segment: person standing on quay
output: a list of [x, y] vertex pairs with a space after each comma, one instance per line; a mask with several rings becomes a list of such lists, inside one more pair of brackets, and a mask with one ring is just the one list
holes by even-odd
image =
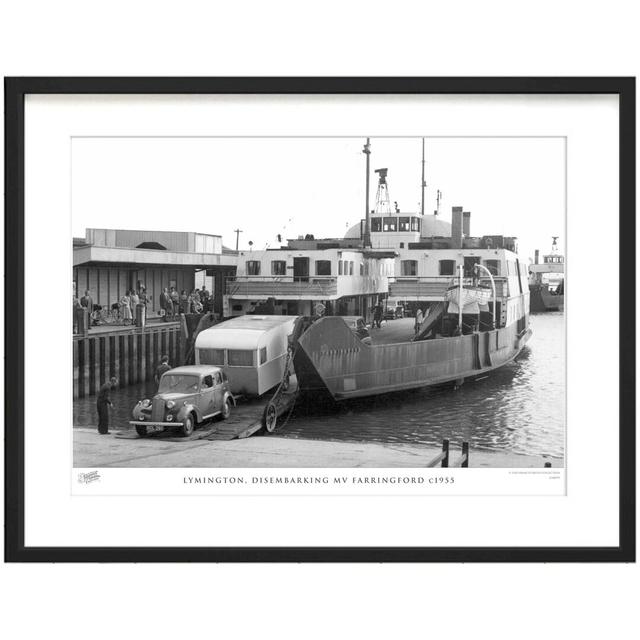
[[109, 408], [113, 407], [110, 394], [111, 390], [116, 388], [118, 383], [117, 378], [113, 377], [107, 382], [106, 382], [101, 386], [98, 394], [96, 403], [98, 416], [98, 432], [101, 434], [109, 434]]
[[156, 372], [154, 378], [157, 385], [159, 385], [162, 375], [168, 371], [172, 368], [169, 363], [169, 359], [168, 355], [162, 355], [161, 362], [156, 369]]
[[170, 290], [170, 296], [172, 304], [172, 319], [175, 319], [175, 315], [179, 313], [179, 296], [178, 292], [176, 288], [172, 286]]
[[132, 319], [131, 306], [131, 299], [128, 290], [120, 301], [121, 311], [122, 317], [125, 325], [130, 324]]
[[164, 288], [161, 294], [159, 299], [160, 307], [164, 312], [164, 321], [166, 322], [169, 315], [172, 315], [171, 312], [172, 303], [167, 288]]

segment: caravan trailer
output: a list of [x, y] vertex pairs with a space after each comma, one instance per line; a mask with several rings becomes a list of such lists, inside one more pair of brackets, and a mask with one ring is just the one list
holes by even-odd
[[199, 333], [196, 340], [195, 349], [196, 363], [220, 366], [229, 378], [232, 393], [250, 396], [259, 396], [279, 384], [283, 377], [287, 356], [288, 340], [293, 331], [294, 323], [298, 316], [254, 315], [244, 315], [224, 321]]

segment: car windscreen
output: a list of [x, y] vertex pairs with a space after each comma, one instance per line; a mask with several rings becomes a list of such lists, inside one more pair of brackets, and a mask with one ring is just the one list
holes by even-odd
[[159, 389], [159, 393], [192, 393], [197, 391], [199, 386], [199, 377], [190, 375], [165, 374], [161, 379]]

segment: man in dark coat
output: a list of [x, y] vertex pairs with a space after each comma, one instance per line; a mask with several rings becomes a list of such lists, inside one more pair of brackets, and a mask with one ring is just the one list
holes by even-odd
[[157, 385], [159, 385], [162, 375], [168, 371], [172, 368], [169, 363], [169, 359], [168, 355], [163, 355], [161, 359], [161, 363], [156, 369], [154, 378]]
[[116, 388], [118, 383], [117, 378], [113, 377], [107, 382], [106, 382], [101, 386], [98, 394], [96, 403], [98, 416], [98, 432], [101, 434], [109, 434], [109, 408], [113, 406], [110, 395], [111, 390]]

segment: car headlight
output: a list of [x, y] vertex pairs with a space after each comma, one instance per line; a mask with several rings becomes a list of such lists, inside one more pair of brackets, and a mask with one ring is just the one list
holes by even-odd
[[166, 402], [166, 407], [169, 409], [173, 408], [175, 406], [175, 402], [171, 400], [170, 400]]
[[169, 422], [173, 420], [173, 415], [169, 414], [166, 418]]
[[143, 407], [148, 407], [151, 403], [152, 402], [148, 399], [144, 399], [141, 404], [142, 404]]
[[140, 421], [144, 421], [144, 415], [140, 415], [139, 418]]

